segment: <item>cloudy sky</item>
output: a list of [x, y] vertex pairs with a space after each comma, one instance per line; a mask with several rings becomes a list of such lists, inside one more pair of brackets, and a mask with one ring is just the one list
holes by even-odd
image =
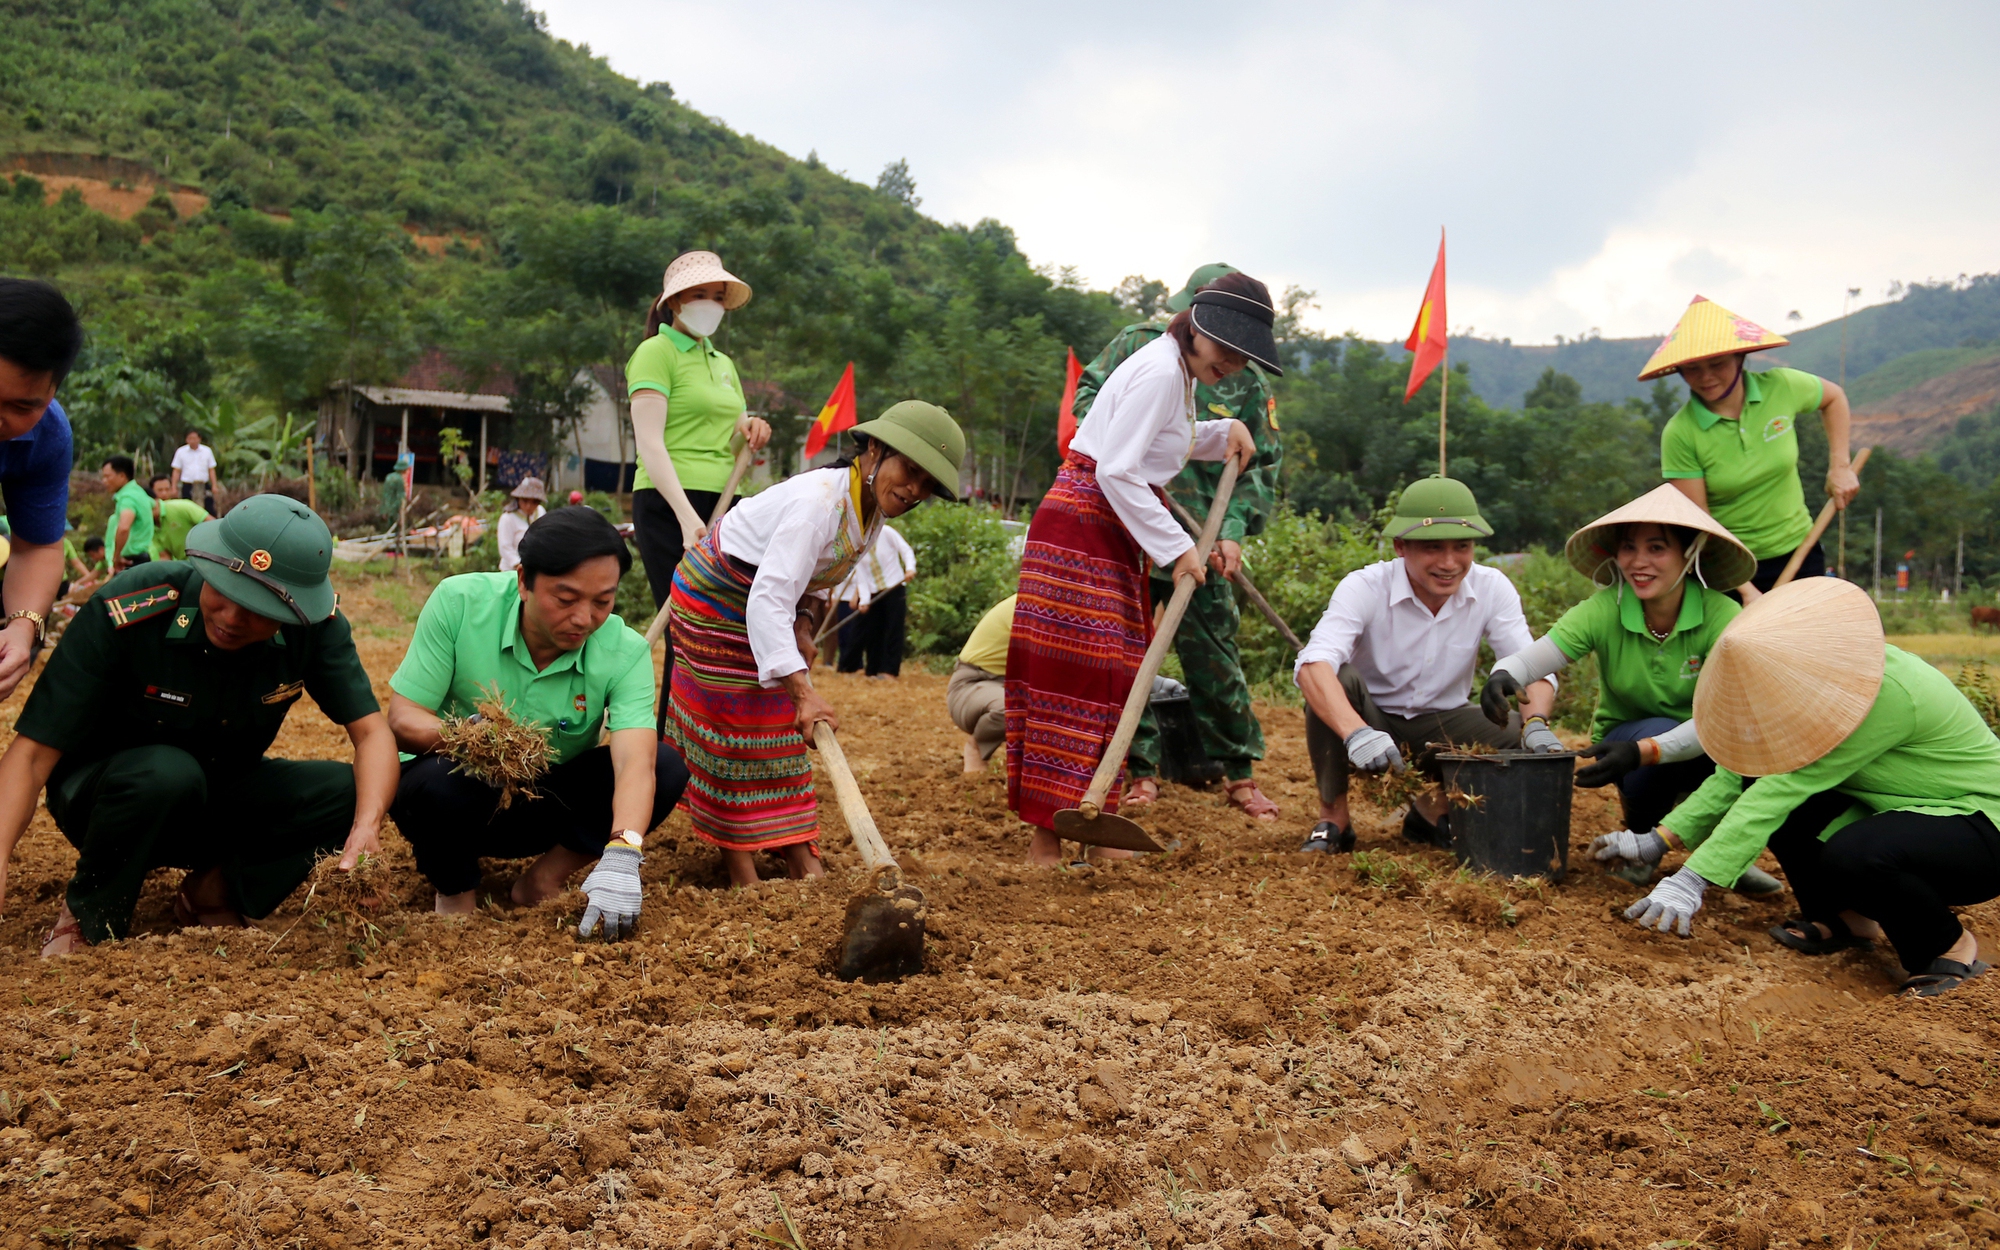
[[1269, 282], [1317, 291], [1318, 325], [1387, 339], [1407, 334], [1444, 225], [1450, 230], [1451, 329], [1533, 343], [1600, 330], [1606, 337], [1662, 333], [1696, 291], [1776, 327], [1795, 309], [1809, 325], [1836, 316], [1848, 286], [1879, 302], [1890, 282], [2000, 270], [2000, 94], [1984, 86], [2000, 46], [2000, 5], [1966, 3], [1662, 4], [1197, 3], [897, 3], [890, 0], [695, 4], [677, 0], [537, 0], [556, 36], [587, 45], [631, 78], [669, 81], [683, 101], [796, 156], [815, 149], [830, 166], [871, 184], [886, 162], [907, 158], [926, 212], [949, 222], [995, 217], [1013, 227], [1034, 263], [1074, 267], [1094, 287], [1136, 272], [1177, 283], [1197, 264], [1222, 258]]

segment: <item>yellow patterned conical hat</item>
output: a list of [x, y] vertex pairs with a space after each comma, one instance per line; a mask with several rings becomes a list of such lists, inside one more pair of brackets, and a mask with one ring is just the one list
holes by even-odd
[[1703, 296], [1696, 295], [1672, 332], [1660, 344], [1638, 376], [1639, 380], [1648, 380], [1670, 374], [1682, 364], [1717, 356], [1755, 352], [1789, 344], [1788, 339], [1736, 314]]

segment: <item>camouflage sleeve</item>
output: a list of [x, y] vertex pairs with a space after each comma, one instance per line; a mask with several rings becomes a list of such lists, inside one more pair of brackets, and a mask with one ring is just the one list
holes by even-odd
[[1279, 472], [1283, 457], [1283, 442], [1275, 419], [1275, 403], [1268, 378], [1252, 364], [1240, 375], [1250, 382], [1241, 394], [1230, 396], [1235, 414], [1251, 431], [1257, 450], [1248, 472], [1240, 476], [1225, 515], [1219, 538], [1240, 542], [1261, 532], [1275, 510]]
[[1084, 369], [1079, 379], [1073, 409], [1080, 425], [1087, 414], [1097, 394], [1116, 368], [1134, 353], [1166, 330], [1163, 323], [1150, 322], [1129, 325], [1118, 332], [1113, 338]]

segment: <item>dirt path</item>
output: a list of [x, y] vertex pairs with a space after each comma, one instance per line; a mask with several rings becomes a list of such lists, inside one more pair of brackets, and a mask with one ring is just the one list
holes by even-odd
[[[164, 873], [140, 905], [140, 937], [60, 962], [32, 958], [74, 857], [42, 813], [14, 863], [0, 939], [12, 969], [0, 978], [0, 1250], [39, 1244], [176, 1246], [770, 1246], [790, 1216], [805, 1247], [1251, 1246], [1829, 1246], [1884, 1250], [1991, 1242], [2000, 1152], [1999, 977], [1933, 1003], [1887, 1001], [1880, 955], [1799, 958], [1763, 936], [1784, 908], [1713, 894], [1692, 942], [1644, 936], [1611, 918], [1633, 889], [1581, 865], [1587, 838], [1616, 824], [1602, 795], [1579, 795], [1567, 884], [1519, 889], [1461, 877], [1446, 856], [1397, 844], [1390, 812], [1362, 813], [1362, 855], [1297, 857], [1311, 793], [1299, 712], [1266, 707], [1266, 787], [1288, 812], [1279, 827], [1247, 823], [1209, 794], [1170, 787], [1149, 823], [1184, 840], [1177, 853], [1104, 870], [1030, 871], [997, 775], [962, 778], [939, 676], [894, 682], [823, 678], [883, 833], [919, 866], [934, 918], [927, 974], [897, 986], [847, 986], [825, 973], [855, 865], [833, 804], [823, 807], [832, 880], [727, 892], [716, 860], [676, 816], [647, 858], [649, 892], [638, 938], [612, 947], [573, 939], [581, 897], [443, 921], [395, 835], [372, 910], [351, 893], [298, 896], [255, 931], [170, 931]], [[346, 590], [371, 673], [386, 679], [407, 633], [393, 597]], [[282, 752], [344, 757], [345, 738], [307, 706], [293, 713]], [[517, 865], [493, 862], [488, 884], [500, 898]], [[2000, 935], [1991, 905], [1971, 922]]]

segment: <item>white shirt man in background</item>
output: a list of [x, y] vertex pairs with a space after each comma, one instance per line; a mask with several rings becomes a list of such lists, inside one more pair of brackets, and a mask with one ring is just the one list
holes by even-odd
[[[1469, 488], [1451, 479], [1432, 476], [1406, 488], [1388, 529], [1398, 558], [1361, 568], [1343, 578], [1295, 665], [1295, 678], [1308, 704], [1307, 741], [1319, 791], [1321, 818], [1301, 850], [1334, 853], [1351, 849], [1354, 839], [1347, 799], [1349, 769], [1401, 771], [1406, 756], [1435, 777], [1427, 746], [1430, 742], [1480, 743], [1500, 749], [1563, 750], [1547, 723], [1556, 692], [1551, 678], [1529, 684], [1507, 726], [1494, 725], [1468, 697], [1482, 639], [1503, 656], [1533, 641], [1516, 590], [1503, 572], [1474, 563], [1475, 541], [1492, 535]], [[1444, 799], [1433, 790], [1416, 798], [1404, 818], [1402, 836], [1416, 842], [1449, 843]]]
[[180, 496], [202, 505], [211, 516], [218, 515], [218, 503], [215, 496], [221, 489], [216, 458], [212, 449], [204, 444], [198, 430], [190, 429], [187, 433], [184, 445], [176, 450], [172, 459], [170, 476], [173, 488]]

